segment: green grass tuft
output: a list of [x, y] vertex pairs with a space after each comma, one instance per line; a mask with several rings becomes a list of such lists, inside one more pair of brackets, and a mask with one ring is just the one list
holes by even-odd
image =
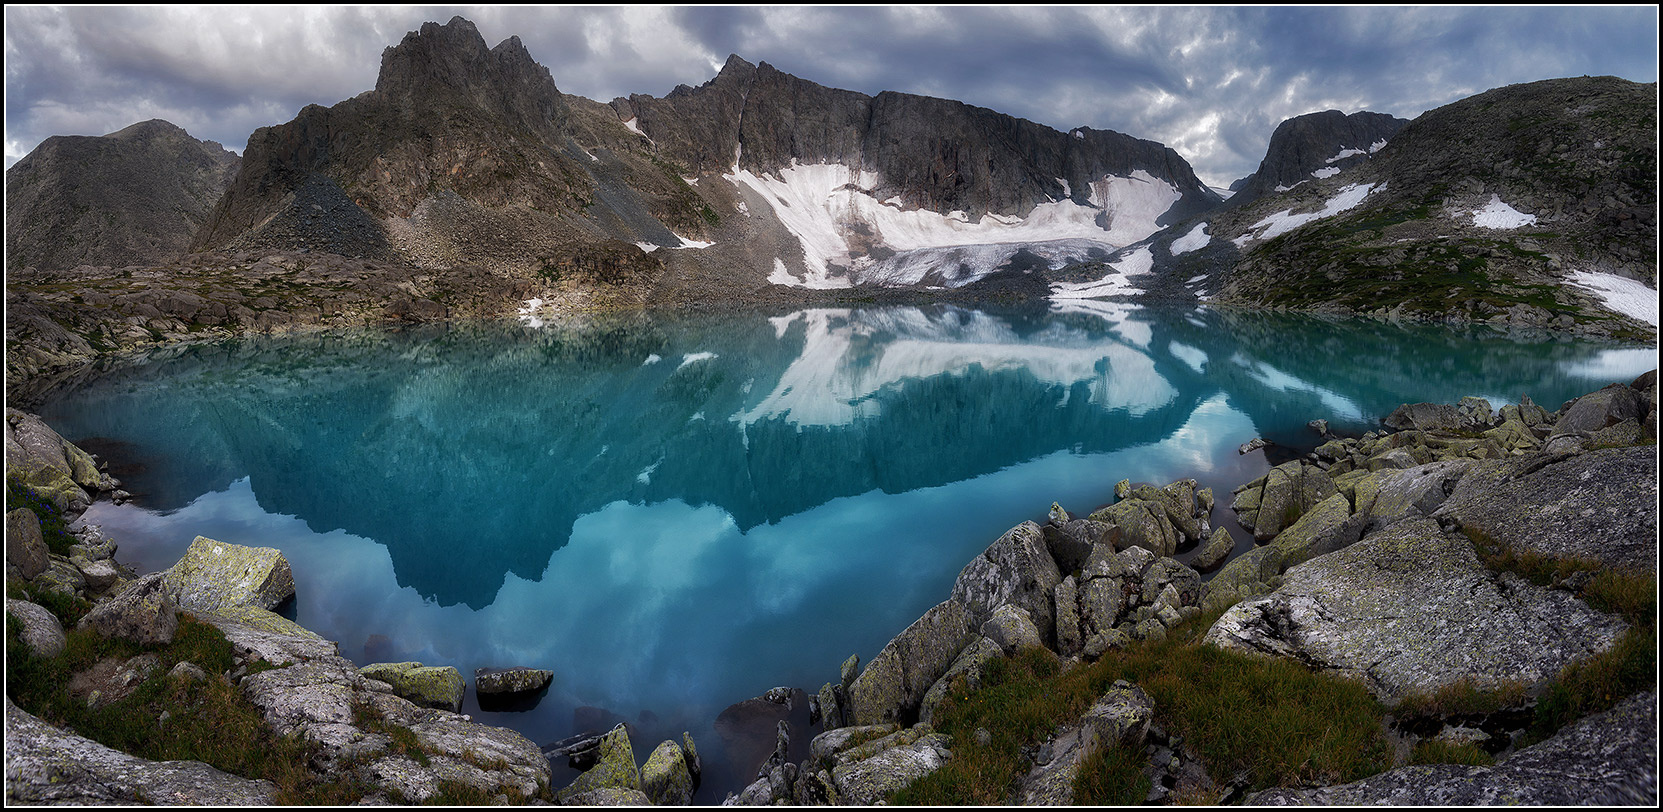
[[1410, 763], [1417, 765], [1444, 764], [1454, 764], [1472, 766], [1490, 766], [1494, 764], [1494, 758], [1476, 745], [1461, 745], [1435, 741], [1422, 741], [1415, 746], [1410, 758]]

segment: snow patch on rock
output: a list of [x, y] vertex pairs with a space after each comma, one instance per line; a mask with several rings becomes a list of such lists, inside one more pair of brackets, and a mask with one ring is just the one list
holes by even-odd
[[1493, 229], [1513, 229], [1538, 223], [1536, 216], [1520, 212], [1500, 200], [1498, 195], [1492, 193], [1490, 201], [1484, 208], [1473, 211], [1473, 225]]
[[1614, 311], [1657, 327], [1659, 323], [1659, 304], [1658, 291], [1639, 281], [1616, 275], [1584, 271], [1578, 271], [1570, 274], [1570, 281], [1574, 284], [1594, 292], [1606, 307]]
[[1203, 248], [1211, 242], [1211, 236], [1206, 233], [1208, 222], [1200, 222], [1186, 234], [1172, 241], [1169, 245], [1171, 255], [1176, 256]]
[[[1341, 188], [1335, 196], [1327, 201], [1321, 210], [1309, 213], [1293, 214], [1291, 209], [1281, 211], [1268, 216], [1249, 227], [1248, 231], [1233, 241], [1237, 247], [1243, 247], [1250, 241], [1272, 239], [1313, 221], [1330, 217], [1360, 205], [1377, 186], [1372, 184], [1351, 184]], [[1386, 184], [1382, 183], [1378, 188], [1383, 190]]]

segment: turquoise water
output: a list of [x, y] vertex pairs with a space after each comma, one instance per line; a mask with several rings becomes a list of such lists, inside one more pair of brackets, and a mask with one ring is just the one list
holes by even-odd
[[[1551, 410], [1567, 399], [1655, 367], [1655, 351], [1560, 340], [1514, 341], [1482, 329], [1413, 328], [1273, 314], [1096, 306], [1065, 309], [972, 310], [946, 306], [808, 310], [775, 315], [625, 316], [541, 327], [502, 323], [248, 339], [176, 348], [56, 394], [40, 413], [65, 436], [106, 457], [137, 499], [127, 506], [95, 505], [86, 516], [121, 544], [119, 557], [146, 572], [171, 566], [194, 536], [282, 549], [296, 571], [295, 617], [359, 662], [411, 660], [473, 668], [521, 665], [554, 669], [556, 685], [534, 711], [477, 714], [545, 743], [574, 733], [574, 708], [596, 706], [638, 725], [638, 750], [690, 729], [709, 760], [722, 764], [722, 745], [709, 726], [724, 706], [782, 684], [816, 690], [852, 651], [868, 661], [890, 637], [947, 595], [959, 569], [1010, 525], [1043, 516], [1054, 499], [1078, 514], [1108, 503], [1116, 480], [1159, 483], [1192, 476], [1221, 494], [1215, 523], [1226, 520], [1229, 490], [1266, 470], [1264, 452], [1238, 456], [1236, 445], [1260, 436], [1296, 449], [1316, 444], [1305, 421], [1325, 416], [1339, 432], [1363, 433], [1401, 403], [1486, 395], [1497, 407], [1525, 393]], [[730, 780], [714, 777], [700, 799], [719, 801]]]

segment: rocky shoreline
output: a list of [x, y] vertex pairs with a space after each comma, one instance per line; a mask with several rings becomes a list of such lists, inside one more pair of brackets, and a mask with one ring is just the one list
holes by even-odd
[[[775, 747], [729, 804], [873, 804], [941, 769], [966, 745], [932, 726], [943, 705], [980, 685], [991, 664], [1045, 651], [1067, 674], [1221, 612], [1203, 637], [1206, 646], [1295, 662], [1358, 680], [1387, 708], [1458, 685], [1522, 688], [1511, 706], [1474, 719], [1418, 717], [1403, 742], [1481, 738], [1500, 760], [1495, 766], [1402, 766], [1349, 785], [1279, 788], [1245, 798], [1250, 803], [1410, 803], [1498, 801], [1643, 803], [1656, 801], [1654, 693], [1636, 695], [1537, 744], [1521, 747], [1518, 719], [1563, 668], [1610, 651], [1633, 623], [1591, 606], [1590, 572], [1609, 570], [1655, 579], [1657, 527], [1656, 372], [1581, 397], [1551, 412], [1526, 400], [1497, 412], [1477, 397], [1455, 405], [1407, 404], [1363, 438], [1329, 438], [1312, 453], [1237, 489], [1231, 507], [1261, 545], [1229, 561], [1209, 581], [1171, 555], [1229, 536], [1206, 522], [1216, 497], [1189, 479], [1158, 487], [1121, 483], [1115, 503], [1081, 520], [1055, 504], [1046, 520], [1013, 527], [963, 569], [949, 596], [892, 639], [862, 670], [855, 657], [813, 695], [782, 688], [748, 703], [785, 708], [807, 701], [808, 728], [778, 717]], [[79, 626], [147, 647], [165, 643], [184, 614], [215, 626], [235, 651], [235, 667], [219, 675], [182, 662], [163, 675], [151, 653], [100, 664], [83, 701], [108, 703], [152, 680], [224, 680], [255, 708], [268, 727], [317, 745], [307, 769], [331, 781], [350, 776], [368, 802], [421, 802], [465, 786], [499, 802], [598, 804], [688, 803], [701, 769], [692, 738], [664, 742], [638, 767], [623, 726], [557, 753], [589, 767], [570, 787], [550, 788], [550, 754], [513, 731], [483, 725], [455, 712], [455, 679], [434, 699], [428, 681], [353, 665], [329, 642], [271, 611], [295, 590], [280, 554], [199, 538], [178, 566], [140, 578], [115, 563], [115, 545], [84, 527], [64, 554], [47, 552], [34, 511], [8, 511], [7, 585], [91, 602]], [[25, 803], [273, 803], [275, 786], [192, 762], [151, 762], [125, 755], [35, 718], [7, 697], [7, 800]], [[1081, 766], [1110, 742], [1145, 754], [1151, 804], [1197, 790], [1240, 801], [1244, 787], [1219, 785], [1141, 686], [1119, 681], [1034, 750], [1006, 801], [1021, 804], [1072, 803]], [[62, 517], [120, 488], [92, 459], [29, 414], [7, 410], [8, 479], [25, 485]], [[44, 605], [8, 597], [8, 611], [35, 657], [52, 657], [65, 636], [62, 619]], [[1490, 545], [1589, 565], [1544, 586], [1497, 568], [1485, 555]]]

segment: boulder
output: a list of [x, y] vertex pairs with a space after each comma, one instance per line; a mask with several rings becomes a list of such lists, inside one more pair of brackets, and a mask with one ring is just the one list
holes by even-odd
[[[868, 725], [889, 722], [910, 722], [927, 692], [946, 671], [972, 637], [973, 614], [955, 597], [933, 607], [889, 642], [866, 667], [848, 691], [849, 725]], [[999, 594], [996, 590], [982, 587], [998, 581], [971, 576], [976, 585], [968, 594], [987, 597]], [[1040, 547], [1039, 551], [1050, 564], [1049, 556]], [[1034, 526], [1034, 540], [1037, 544], [1038, 530]], [[960, 583], [967, 581], [961, 573]]]
[[1633, 806], [1654, 807], [1658, 804], [1656, 694], [1648, 692], [1626, 698], [1610, 710], [1585, 717], [1538, 744], [1523, 748], [1492, 766], [1426, 765], [1402, 767], [1349, 784], [1307, 789], [1272, 789], [1247, 797], [1246, 806], [1294, 805], [1309, 806], [1464, 807], [1511, 805], [1542, 806]]
[[475, 686], [476, 694], [490, 696], [500, 696], [530, 693], [542, 690], [552, 682], [553, 672], [549, 670], [520, 667], [513, 667], [505, 669], [480, 668], [475, 670]]
[[465, 692], [465, 683], [459, 671], [451, 666], [425, 666], [418, 662], [373, 663], [358, 669], [363, 676], [386, 683], [392, 687], [395, 694], [421, 706], [459, 712]]
[[276, 787], [269, 781], [240, 778], [195, 761], [154, 762], [134, 757], [47, 724], [19, 708], [6, 697], [5, 780], [7, 804], [104, 805], [170, 804], [214, 806], [267, 806], [275, 804]]
[[197, 535], [179, 561], [167, 571], [168, 583], [183, 610], [212, 611], [233, 606], [251, 606], [270, 611], [294, 596], [295, 590], [291, 567], [280, 551], [273, 548], [253, 547], [221, 542]]
[[1071, 575], [1061, 581], [1054, 592], [1055, 608], [1055, 632], [1057, 653], [1065, 657], [1078, 653], [1083, 643], [1082, 629], [1079, 614], [1079, 598], [1075, 577]]
[[[962, 569], [954, 584], [950, 599], [968, 611], [968, 627], [977, 628], [988, 620], [998, 606], [1010, 603], [1027, 610], [1043, 640], [1050, 641], [1054, 634], [1054, 607], [1053, 592], [1062, 576], [1044, 541], [1040, 527], [1032, 522], [1026, 522], [1008, 531]], [[957, 651], [963, 641], [952, 649]]]
[[666, 740], [655, 748], [641, 769], [641, 788], [653, 804], [683, 806], [690, 805], [694, 788], [693, 780], [681, 746], [674, 741]]
[[1255, 488], [1251, 486], [1238, 497], [1233, 505], [1243, 526], [1252, 529], [1256, 540], [1265, 542], [1294, 522], [1310, 508], [1337, 492], [1332, 480], [1319, 468], [1295, 460], [1275, 467], [1265, 476], [1256, 496], [1247, 496]]
[[14, 569], [24, 580], [33, 579], [48, 569], [49, 557], [38, 516], [31, 509], [19, 508], [6, 513], [5, 550], [8, 574]]
[[1410, 692], [1429, 693], [1464, 679], [1484, 688], [1517, 681], [1533, 684], [1552, 677], [1566, 664], [1610, 648], [1625, 628], [1621, 621], [1593, 610], [1565, 591], [1538, 587], [1508, 573], [1495, 573], [1483, 567], [1466, 538], [1448, 538], [1431, 519], [1409, 519], [1368, 535], [1359, 543], [1288, 570], [1280, 587], [1267, 596], [1236, 603], [1209, 630], [1203, 642], [1222, 648], [1295, 659], [1316, 669], [1331, 670], [1362, 681], [1380, 700], [1392, 705]]
[[1289, 527], [1282, 531], [1271, 544], [1282, 553], [1278, 566], [1284, 569], [1350, 545], [1361, 537], [1367, 517], [1352, 516], [1350, 502], [1344, 494], [1336, 493], [1314, 506]]
[[1378, 473], [1359, 483], [1354, 491], [1356, 512], [1367, 517], [1378, 526], [1385, 526], [1410, 517], [1431, 515], [1447, 498], [1461, 478], [1476, 462], [1469, 459], [1456, 459], [1414, 466], [1403, 470]]
[[72, 506], [84, 506], [92, 501], [83, 487], [97, 488], [100, 480], [96, 466], [87, 454], [66, 441], [37, 417], [12, 408], [6, 408], [5, 453], [8, 480], [15, 479], [25, 487], [53, 504], [60, 512], [70, 510]]
[[941, 702], [947, 698], [955, 679], [962, 677], [969, 691], [979, 689], [982, 684], [981, 678], [983, 670], [987, 663], [1004, 656], [1003, 649], [996, 643], [985, 637], [977, 637], [959, 653], [947, 670], [931, 687], [920, 704], [920, 723], [931, 724], [935, 712]]
[[1211, 534], [1195, 555], [1189, 562], [1190, 566], [1199, 571], [1207, 571], [1216, 567], [1226, 559], [1235, 546], [1235, 541], [1224, 527], [1217, 527], [1212, 530]]
[[867, 759], [834, 768], [831, 772], [841, 803], [849, 805], [871, 806], [943, 766], [951, 756], [949, 736], [933, 732], [912, 743], [889, 748]]
[[215, 612], [196, 612], [195, 616], [215, 626], [230, 642], [239, 657], [260, 659], [275, 665], [283, 665], [339, 655], [337, 645], [285, 618], [270, 611], [245, 606], [224, 608]]
[[1555, 423], [1551, 436], [1556, 436], [1581, 432], [1592, 433], [1624, 421], [1639, 421], [1645, 416], [1646, 406], [1643, 395], [1624, 384], [1613, 384], [1598, 391], [1585, 395], [1566, 404], [1561, 409], [1561, 415]]
[[1462, 477], [1434, 515], [1519, 552], [1532, 552], [1553, 557], [1593, 559], [1614, 567], [1644, 572], [1656, 572], [1658, 525], [1658, 473], [1656, 451], [1652, 446], [1596, 450], [1563, 459], [1540, 455], [1477, 463]]
[[1011, 604], [1005, 604], [997, 608], [990, 619], [981, 626], [979, 634], [998, 645], [1006, 656], [1014, 655], [1020, 649], [1043, 646], [1033, 622], [1027, 611]]
[[[1094, 521], [1110, 525], [1118, 530], [1119, 537], [1115, 544], [1116, 548], [1141, 547], [1159, 555], [1171, 555], [1178, 549], [1181, 534], [1171, 521], [1167, 505], [1163, 502], [1137, 498], [1135, 490], [1132, 497], [1092, 513], [1089, 518]], [[1150, 492], [1159, 493], [1151, 488]]]
[[104, 637], [127, 640], [142, 645], [166, 644], [172, 641], [178, 625], [178, 608], [174, 598], [167, 586], [164, 573], [152, 573], [136, 580], [114, 596], [98, 603], [81, 621], [81, 626], [91, 628]]
[[625, 726], [620, 723], [602, 739], [598, 763], [580, 775], [569, 785], [558, 793], [558, 798], [562, 804], [571, 804], [577, 796], [597, 790], [607, 789], [643, 792], [640, 772], [635, 764], [633, 753]]
[[58, 618], [42, 606], [26, 601], [8, 598], [6, 602], [6, 612], [18, 625], [22, 641], [35, 656], [49, 659], [57, 656], [65, 649], [66, 637]]
[[817, 735], [810, 743], [810, 755], [809, 766], [815, 768], [830, 768], [836, 766], [842, 753], [865, 743], [881, 739], [899, 731], [899, 725], [890, 724], [842, 728]]
[[1060, 526], [1044, 525], [1042, 531], [1046, 544], [1061, 573], [1070, 573], [1080, 568], [1090, 555], [1095, 546], [1099, 545], [1114, 546], [1118, 541], [1119, 530], [1114, 526], [1101, 522], [1084, 519], [1075, 519]]

